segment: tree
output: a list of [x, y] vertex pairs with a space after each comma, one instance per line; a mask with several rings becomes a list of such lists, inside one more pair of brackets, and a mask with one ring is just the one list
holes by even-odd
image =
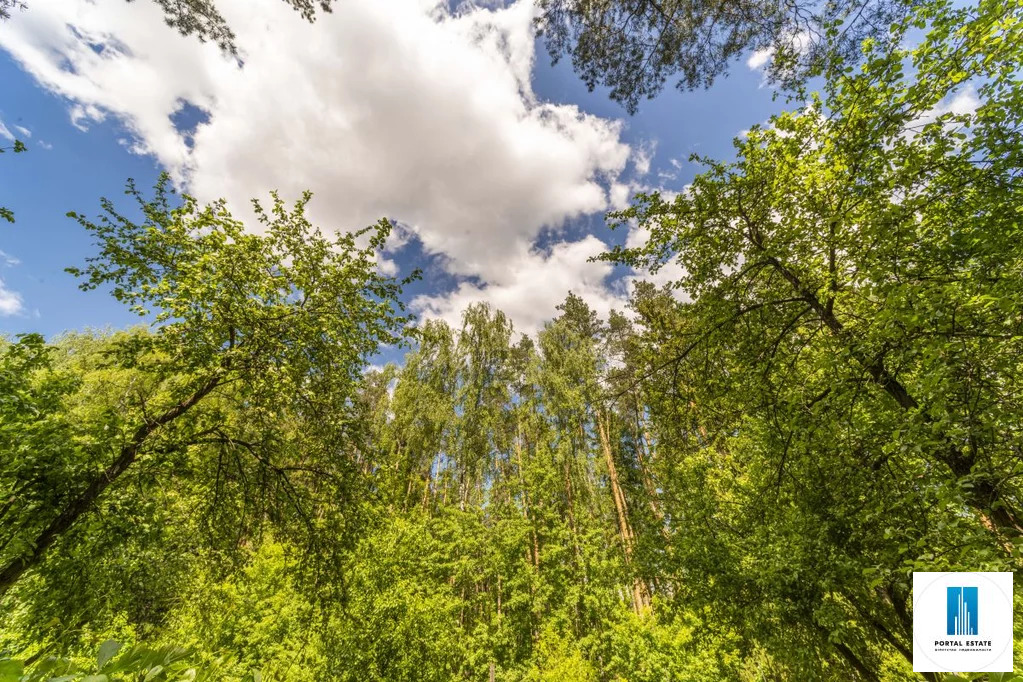
[[766, 0], [595, 0], [540, 0], [537, 26], [554, 60], [570, 54], [573, 66], [591, 91], [598, 85], [610, 88], [610, 97], [635, 114], [641, 100], [658, 94], [668, 79], [678, 77], [678, 89], [707, 88], [717, 78], [726, 74], [734, 59], [751, 50], [769, 51], [774, 56], [768, 71], [775, 80], [791, 85], [820, 70], [828, 59], [846, 60], [857, 57], [860, 41], [867, 36], [883, 37], [892, 21], [899, 19], [918, 0], [857, 0], [849, 2]]
[[[221, 463], [209, 473], [220, 479], [224, 455], [252, 457], [264, 471], [262, 479], [312, 526], [293, 479], [306, 477], [345, 481], [345, 443], [352, 443], [353, 417], [350, 410], [365, 360], [383, 343], [398, 343], [407, 321], [396, 298], [402, 284], [377, 272], [373, 256], [390, 230], [388, 223], [328, 240], [303, 215], [308, 193], [290, 209], [275, 194], [270, 210], [254, 205], [262, 234], [249, 233], [220, 202], [201, 208], [191, 196], [175, 207], [165, 177], [148, 200], [129, 183], [128, 193], [136, 200], [144, 221], [136, 224], [103, 200], [104, 214], [97, 223], [71, 213], [94, 237], [101, 251], [82, 269], [72, 268], [86, 290], [109, 286], [112, 295], [141, 316], [153, 316], [155, 331], [116, 337], [104, 352], [112, 366], [132, 371], [123, 381], [113, 381], [118, 401], [86, 401], [75, 416], [66, 402], [81, 400], [73, 381], [53, 367], [52, 350], [32, 336], [4, 349], [15, 387], [5, 426], [21, 435], [4, 443], [3, 498], [8, 499], [0, 576], [0, 596], [43, 559], [49, 549], [80, 522], [139, 460], [152, 464], [182, 451], [199, 450]], [[68, 474], [55, 488], [49, 481], [51, 470]], [[69, 468], [52, 467], [54, 457], [65, 457]], [[356, 245], [366, 235], [368, 246]], [[320, 446], [310, 448], [312, 436]]]
[[[668, 459], [670, 475], [660, 476], [673, 524], [672, 548], [679, 575], [695, 579], [722, 617], [796, 670], [818, 670], [830, 660], [865, 679], [882, 679], [887, 665], [908, 665], [911, 626], [908, 574], [913, 570], [1013, 570], [1019, 566], [1021, 535], [1018, 438], [1022, 302], [1019, 285], [1022, 259], [1014, 210], [1020, 200], [1022, 86], [1014, 74], [1021, 55], [1019, 3], [985, 1], [961, 10], [939, 2], [920, 9], [883, 44], [867, 42], [863, 68], [829, 69], [823, 95], [736, 140], [737, 160], [709, 164], [686, 191], [669, 201], [650, 193], [615, 218], [650, 231], [649, 241], [637, 248], [619, 248], [603, 258], [655, 270], [672, 260], [685, 272], [674, 284], [685, 302], [641, 286], [635, 302], [645, 326], [641, 379], [659, 430], [659, 457]], [[947, 104], [956, 93], [976, 92], [979, 106], [967, 112]], [[918, 47], [892, 49], [912, 27], [928, 31]], [[771, 642], [780, 620], [790, 642]], [[799, 637], [801, 661], [791, 651], [791, 637]], [[679, 583], [686, 599], [701, 599]]]
[[[984, 2], [978, 8], [954, 11], [941, 4], [918, 14], [915, 23], [935, 22], [926, 42], [914, 50], [873, 51], [861, 74], [832, 71], [826, 94], [798, 112], [779, 115], [738, 143], [739, 161], [728, 163], [707, 162], [711, 169], [671, 203], [649, 194], [616, 218], [637, 219], [652, 230], [650, 242], [637, 249], [619, 249], [604, 258], [655, 268], [675, 258], [688, 273], [677, 283], [693, 297], [702, 322], [693, 333], [694, 349], [716, 335], [757, 322], [766, 326], [749, 330], [761, 340], [764, 363], [785, 344], [806, 344], [798, 334], [808, 326], [817, 331], [809, 343], [830, 345], [836, 353], [827, 371], [842, 369], [849, 387], [866, 380], [902, 416], [913, 438], [925, 438], [934, 463], [958, 480], [971, 482], [970, 502], [991, 529], [1018, 536], [1023, 530], [1015, 508], [1015, 493], [1002, 484], [1014, 465], [1015, 435], [1004, 429], [1003, 410], [1017, 410], [1010, 387], [1018, 380], [1015, 361], [1020, 301], [1015, 283], [1020, 258], [1011, 209], [1019, 200], [1018, 174], [1023, 150], [1018, 127], [1020, 87], [1009, 74], [1019, 55], [1016, 4]], [[988, 80], [978, 87], [983, 100], [976, 112], [939, 111], [950, 89], [963, 88], [973, 78]], [[912, 79], [902, 75], [904, 58], [911, 58], [919, 73]], [[994, 385], [978, 380], [976, 372], [1002, 378]], [[822, 400], [851, 388], [832, 385]], [[961, 68], [949, 73], [945, 65], [957, 60]]]

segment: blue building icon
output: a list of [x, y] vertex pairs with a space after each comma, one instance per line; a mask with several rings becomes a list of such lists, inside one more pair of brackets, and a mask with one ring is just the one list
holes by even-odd
[[947, 587], [947, 635], [978, 635], [978, 587]]

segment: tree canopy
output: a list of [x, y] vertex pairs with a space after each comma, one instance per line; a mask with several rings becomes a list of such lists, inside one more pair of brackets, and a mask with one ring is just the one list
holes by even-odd
[[856, 59], [863, 38], [888, 39], [890, 25], [905, 17], [918, 0], [852, 0], [848, 2], [805, 0], [586, 0], [540, 0], [537, 28], [554, 60], [569, 55], [574, 69], [592, 91], [597, 86], [609, 88], [609, 96], [634, 114], [642, 100], [657, 95], [667, 81], [674, 78], [679, 89], [705, 88], [728, 72], [736, 59], [752, 51], [764, 51], [769, 77], [790, 87], [821, 71], [829, 63]]

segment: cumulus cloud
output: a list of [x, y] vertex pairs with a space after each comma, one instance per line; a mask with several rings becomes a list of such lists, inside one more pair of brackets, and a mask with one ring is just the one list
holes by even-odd
[[750, 70], [758, 70], [764, 67], [770, 62], [773, 57], [774, 52], [774, 48], [765, 48], [763, 49], [755, 50], [746, 61], [747, 65]]
[[[19, 293], [8, 288], [4, 280], [0, 277], [0, 316], [8, 316], [20, 314], [24, 311], [23, 299]], [[0, 250], [0, 267], [12, 267], [21, 264], [19, 259]]]
[[[237, 35], [241, 63], [227, 59], [214, 48], [168, 30], [156, 4], [98, 0], [53, 0], [36, 4], [0, 32], [0, 45], [46, 88], [68, 100], [71, 119], [81, 129], [113, 117], [127, 126], [132, 151], [153, 155], [181, 185], [205, 201], [224, 196], [237, 211], [246, 211], [249, 199], [276, 188], [290, 198], [309, 188], [316, 194], [309, 208], [313, 219], [325, 227], [354, 230], [385, 216], [401, 221], [452, 274], [479, 278], [489, 296], [512, 290], [538, 297], [534, 303], [508, 300], [506, 306], [534, 310], [547, 304], [543, 281], [563, 274], [549, 269], [593, 246], [596, 239], [556, 246], [549, 256], [538, 256], [532, 246], [543, 229], [556, 230], [572, 218], [624, 205], [631, 185], [621, 180], [632, 151], [621, 139], [622, 122], [589, 115], [572, 105], [539, 101], [531, 86], [535, 47], [532, 3], [468, 5], [453, 14], [441, 0], [348, 0], [310, 26], [283, 3], [222, 0], [218, 5]], [[633, 159], [636, 172], [648, 171], [652, 146]], [[447, 303], [433, 302], [435, 309], [448, 309], [470, 292], [459, 288]], [[534, 278], [528, 283], [511, 280], [514, 271]], [[580, 273], [587, 268], [577, 263], [568, 269]]]
[[[330, 225], [351, 230], [387, 215], [415, 225], [426, 249], [447, 255], [453, 272], [484, 275], [512, 252], [522, 252], [545, 226], [556, 227], [568, 218], [603, 210], [610, 204], [606, 186], [623, 171], [631, 150], [620, 141], [621, 123], [584, 114], [575, 106], [539, 102], [530, 87], [534, 50], [531, 4], [448, 14], [443, 3], [402, 0], [390, 3], [351, 0], [309, 27], [282, 3], [265, 3], [256, 12], [247, 0], [222, 1], [223, 12], [237, 33], [244, 65], [234, 65], [211, 47], [170, 33], [153, 4], [57, 0], [36, 6], [8, 26], [0, 42], [41, 84], [72, 101], [71, 117], [82, 127], [116, 114], [131, 130], [136, 151], [153, 154], [182, 183], [204, 198], [224, 197], [242, 207], [249, 197], [274, 187], [289, 195], [310, 187], [318, 194], [311, 209]], [[171, 119], [188, 105], [206, 112], [208, 119], [185, 136]]]
[[17, 292], [10, 290], [2, 279], [0, 279], [0, 316], [9, 316], [19, 314], [24, 310], [23, 302], [21, 297]]
[[505, 312], [513, 321], [517, 332], [532, 335], [542, 328], [543, 323], [556, 315], [556, 306], [563, 302], [569, 291], [581, 296], [602, 317], [606, 317], [612, 308], [621, 309], [625, 303], [621, 293], [608, 286], [613, 266], [604, 262], [588, 262], [589, 258], [608, 250], [608, 246], [595, 236], [590, 235], [578, 241], [558, 243], [546, 252], [535, 249], [517, 256], [502, 273], [483, 286], [464, 281], [450, 295], [434, 296], [419, 296], [412, 301], [412, 309], [423, 317], [440, 319], [457, 328], [461, 326], [461, 312], [471, 303], [481, 301]]

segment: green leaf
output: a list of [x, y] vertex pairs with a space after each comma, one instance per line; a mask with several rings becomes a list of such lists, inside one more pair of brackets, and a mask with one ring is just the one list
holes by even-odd
[[114, 640], [107, 640], [100, 645], [97, 657], [97, 665], [99, 670], [102, 670], [110, 660], [121, 648], [122, 644]]

